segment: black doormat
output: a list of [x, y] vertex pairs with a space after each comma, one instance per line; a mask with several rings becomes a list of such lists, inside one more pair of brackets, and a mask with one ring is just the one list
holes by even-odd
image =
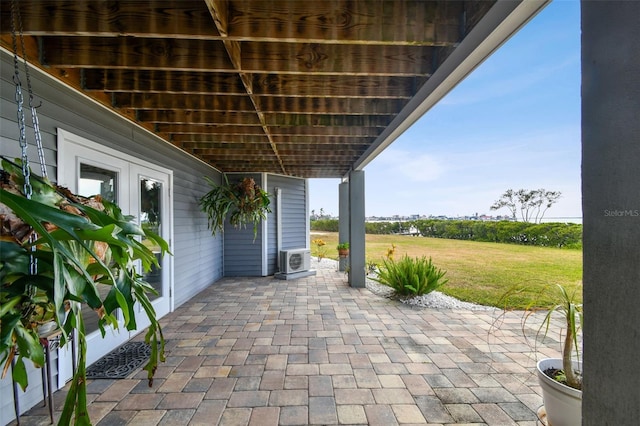
[[150, 346], [143, 342], [128, 342], [106, 355], [87, 368], [86, 374], [89, 379], [119, 379], [126, 378], [131, 372], [135, 370], [148, 360], [151, 352]]

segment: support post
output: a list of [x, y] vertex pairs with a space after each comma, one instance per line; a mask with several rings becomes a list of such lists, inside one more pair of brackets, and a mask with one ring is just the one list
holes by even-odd
[[[346, 242], [350, 240], [349, 231], [349, 226], [350, 222], [349, 217], [349, 184], [347, 180], [339, 184], [339, 223], [338, 228], [339, 234], [339, 238], [338, 242]], [[348, 264], [348, 258], [339, 257], [339, 261], [338, 270], [342, 272], [346, 271]]]
[[349, 241], [350, 245], [349, 268], [349, 283], [351, 287], [362, 288], [366, 286], [365, 261], [365, 176], [363, 170], [349, 172]]
[[640, 385], [640, 337], [640, 247], [640, 102], [640, 24], [640, 1], [615, 1], [605, 2], [581, 1], [582, 53], [582, 173], [583, 223], [584, 343], [583, 426], [630, 424], [640, 419], [638, 392]]

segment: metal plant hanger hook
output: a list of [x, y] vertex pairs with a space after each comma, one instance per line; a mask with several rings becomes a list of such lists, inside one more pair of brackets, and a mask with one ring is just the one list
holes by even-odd
[[[21, 165], [24, 179], [23, 186], [23, 191], [26, 198], [31, 199], [33, 192], [33, 188], [31, 182], [31, 174], [28, 155], [28, 144], [26, 134], [26, 127], [24, 105], [24, 97], [22, 87], [18, 54], [18, 34], [21, 47], [29, 97], [29, 104], [31, 111], [36, 144], [42, 175], [45, 179], [47, 175], [36, 108], [33, 101], [34, 98], [31, 83], [24, 41], [22, 22], [18, 0], [12, 0], [11, 7], [11, 30], [14, 59], [14, 74], [13, 79], [15, 86], [15, 99], [17, 106], [17, 117], [19, 129], [19, 143], [21, 151]], [[33, 231], [28, 239], [31, 244], [31, 250], [29, 270], [32, 275], [37, 274], [37, 261], [34, 255], [36, 248], [33, 244], [37, 239], [37, 234]], [[35, 287], [30, 287], [30, 292], [35, 293]]]
[[32, 193], [28, 156], [28, 145], [26, 135], [26, 127], [24, 107], [24, 97], [22, 89], [22, 82], [20, 76], [18, 49], [18, 39], [19, 39], [27, 85], [27, 90], [29, 97], [29, 107], [31, 112], [34, 135], [41, 172], [41, 176], [47, 178], [47, 173], [37, 111], [41, 104], [35, 105], [32, 85], [30, 75], [24, 38], [22, 21], [20, 11], [19, 0], [12, 0], [11, 7], [11, 31], [13, 47], [14, 61], [14, 75], [13, 79], [16, 87], [15, 96], [15, 100], [17, 104], [17, 116], [19, 128], [19, 141], [21, 149], [23, 174], [25, 178], [24, 186], [25, 196], [30, 200]]

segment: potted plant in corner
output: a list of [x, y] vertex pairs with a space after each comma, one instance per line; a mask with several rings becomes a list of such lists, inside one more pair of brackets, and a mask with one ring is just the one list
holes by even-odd
[[532, 319], [535, 312], [545, 309], [546, 313], [537, 329], [535, 337], [537, 341], [546, 337], [552, 328], [558, 328], [558, 333], [560, 337], [562, 358], [549, 358], [538, 360], [536, 367], [538, 379], [542, 392], [544, 408], [540, 410], [538, 414], [541, 419], [546, 419], [547, 425], [556, 426], [580, 426], [582, 422], [582, 373], [581, 350], [581, 332], [583, 321], [583, 304], [576, 301], [576, 292], [579, 287], [571, 292], [561, 285], [556, 285], [553, 289], [554, 301], [551, 305], [544, 308], [526, 308], [522, 323], [523, 334], [528, 321]]
[[548, 424], [555, 426], [582, 425], [582, 364], [580, 360], [580, 341], [579, 336], [583, 322], [583, 313], [582, 304], [575, 301], [575, 291], [569, 294], [565, 288], [559, 285], [557, 287], [558, 295], [557, 304], [551, 307], [547, 313], [539, 329], [540, 333], [544, 329], [543, 335], [547, 334], [554, 316], [558, 316], [562, 320], [565, 331], [564, 340], [562, 346], [562, 359], [552, 358], [539, 360], [537, 364], [537, 373], [542, 390], [545, 411]]
[[349, 256], [349, 247], [350, 247], [348, 242], [342, 242], [337, 245], [337, 249], [338, 251], [339, 257], [344, 258]]

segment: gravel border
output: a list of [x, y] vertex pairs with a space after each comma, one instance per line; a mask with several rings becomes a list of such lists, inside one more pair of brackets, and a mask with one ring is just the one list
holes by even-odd
[[[473, 310], [492, 311], [498, 308], [461, 301], [437, 291], [424, 295], [412, 297], [402, 297], [396, 296], [395, 291], [389, 287], [378, 283], [369, 276], [367, 276], [366, 283], [366, 288], [375, 294], [381, 297], [398, 300], [405, 304], [418, 307], [442, 309], [450, 309]], [[312, 257], [312, 267], [314, 266], [323, 269], [338, 269], [338, 261], [331, 259], [324, 258], [320, 260], [316, 257]]]

